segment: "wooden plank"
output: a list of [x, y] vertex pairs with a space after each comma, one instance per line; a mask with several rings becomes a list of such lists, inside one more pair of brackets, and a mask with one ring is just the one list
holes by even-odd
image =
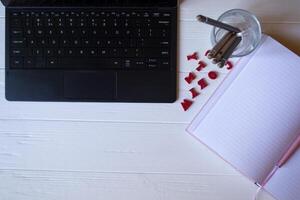
[[[47, 199], [63, 200], [67, 199], [78, 200], [86, 199], [105, 200], [111, 199], [118, 200], [138, 199], [149, 200], [168, 200], [172, 199], [181, 200], [222, 200], [226, 199], [237, 200], [252, 200], [256, 189], [256, 186], [240, 176], [228, 175], [221, 176], [208, 174], [200, 175], [175, 175], [171, 174], [125, 173], [105, 173], [83, 172], [49, 171], [28, 171], [12, 170], [4, 171], [0, 170], [0, 192], [2, 199], [34, 200]], [[271, 198], [263, 198], [266, 200], [271, 200]]]
[[[3, 69], [5, 66], [5, 20], [4, 18], [0, 18], [0, 69]], [[1, 5], [1, 1], [0, 3]]]
[[5, 15], [5, 8], [1, 2], [0, 3], [0, 17], [4, 17]]
[[1, 143], [0, 154], [0, 169], [14, 169], [29, 170], [33, 169], [42, 170], [81, 171], [114, 172], [139, 172], [181, 174], [222, 174], [237, 175], [238, 173], [227, 164], [208, 149], [185, 132], [186, 124], [165, 124], [159, 123], [155, 124], [133, 123], [108, 123], [49, 121], [34, 121], [0, 120], [0, 139]]
[[296, 0], [289, 0], [285, 1], [279, 0], [254, 0], [250, 1], [240, 0], [225, 0], [221, 1], [215, 0], [204, 0], [198, 1], [194, 0], [182, 0], [180, 6], [180, 18], [183, 20], [194, 20], [196, 15], [200, 14], [207, 15], [211, 17], [217, 18], [226, 11], [234, 8], [238, 8], [248, 10], [256, 15], [260, 18], [262, 22], [266, 23], [273, 22], [300, 22], [300, 12], [299, 14], [300, 1]]
[[[204, 89], [201, 94], [197, 99], [197, 100], [188, 112], [183, 112], [180, 103], [182, 99], [191, 97], [189, 90], [192, 86], [191, 86], [184, 82], [184, 77], [188, 74], [184, 73], [179, 73], [179, 98], [174, 104], [139, 104], [117, 103], [65, 103], [21, 102], [9, 102], [4, 99], [4, 70], [0, 70], [0, 119], [32, 119], [53, 120], [98, 121], [105, 121], [146, 122], [171, 123], [176, 122], [183, 123], [187, 123], [191, 121], [193, 117], [205, 103], [226, 75], [221, 73], [219, 78], [215, 81], [207, 80], [210, 86]], [[197, 81], [203, 77], [207, 77], [206, 73], [200, 73], [197, 80], [195, 81], [193, 86], [197, 87]]]

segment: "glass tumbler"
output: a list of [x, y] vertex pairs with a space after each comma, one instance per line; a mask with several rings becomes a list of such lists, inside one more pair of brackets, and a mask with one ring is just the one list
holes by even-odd
[[[234, 9], [227, 11], [221, 15], [217, 20], [238, 28], [242, 31], [239, 34], [242, 38], [241, 42], [236, 48], [231, 57], [240, 57], [245, 56], [249, 54], [254, 51], [259, 44], [262, 36], [261, 25], [257, 17], [253, 14], [245, 10], [239, 9]], [[228, 32], [226, 30], [215, 27], [213, 27], [211, 34], [211, 42], [213, 46]]]

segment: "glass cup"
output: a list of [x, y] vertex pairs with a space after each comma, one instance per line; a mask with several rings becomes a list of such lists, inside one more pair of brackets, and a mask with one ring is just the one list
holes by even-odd
[[[255, 15], [245, 10], [239, 9], [234, 9], [227, 11], [221, 15], [217, 20], [238, 28], [242, 31], [239, 34], [242, 38], [241, 42], [236, 48], [231, 57], [240, 57], [245, 56], [249, 54], [254, 51], [259, 44], [262, 36], [261, 25], [259, 21]], [[211, 42], [213, 46], [228, 32], [226, 30], [214, 27], [211, 33]]]

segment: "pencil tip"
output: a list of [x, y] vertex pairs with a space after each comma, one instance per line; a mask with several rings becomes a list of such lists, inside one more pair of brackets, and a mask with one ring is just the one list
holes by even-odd
[[214, 64], [218, 63], [217, 59], [213, 59], [212, 62]]
[[197, 19], [202, 22], [206, 20], [206, 17], [202, 16], [204, 15], [199, 15], [198, 14]]
[[224, 66], [224, 64], [220, 62], [221, 63], [219, 63], [216, 65], [220, 68], [223, 68]]

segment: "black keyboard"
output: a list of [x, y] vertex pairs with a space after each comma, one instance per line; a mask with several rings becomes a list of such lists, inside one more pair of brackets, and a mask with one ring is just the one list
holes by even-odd
[[170, 35], [171, 29], [171, 13], [163, 12], [139, 11], [123, 11], [119, 12], [107, 11], [84, 11], [83, 9], [74, 11], [57, 11], [55, 12], [39, 9], [39, 11], [11, 11], [9, 14], [8, 26], [9, 32], [9, 43], [8, 48], [9, 52], [9, 68], [14, 69], [90, 69], [96, 70], [109, 69], [137, 69], [146, 70], [151, 69], [166, 70], [170, 70], [171, 39]]

